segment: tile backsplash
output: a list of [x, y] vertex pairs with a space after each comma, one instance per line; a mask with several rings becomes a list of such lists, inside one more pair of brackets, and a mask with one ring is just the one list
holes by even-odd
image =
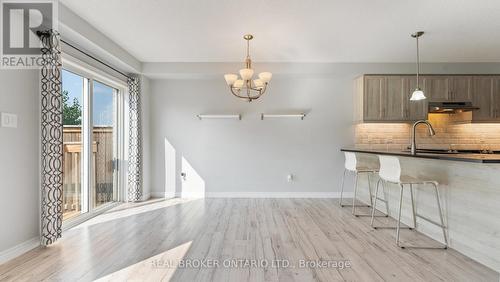
[[[432, 136], [428, 136], [428, 131], [425, 125], [419, 125], [417, 129], [417, 145], [419, 149], [446, 149], [469, 150], [489, 150], [500, 151], [500, 123], [464, 123], [456, 121], [456, 117], [452, 115], [434, 114], [429, 114], [429, 120], [435, 129], [436, 135]], [[411, 124], [401, 123], [365, 123], [356, 125], [355, 130], [355, 142], [357, 148], [374, 149], [405, 150], [410, 144], [410, 138]]]

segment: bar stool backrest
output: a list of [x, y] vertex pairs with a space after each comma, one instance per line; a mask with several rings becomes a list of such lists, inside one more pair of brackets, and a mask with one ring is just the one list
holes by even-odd
[[401, 167], [400, 162], [398, 157], [392, 156], [387, 156], [379, 155], [380, 167], [379, 174], [380, 178], [386, 181], [398, 183], [400, 182], [401, 174]]
[[345, 169], [346, 169], [350, 171], [356, 171], [357, 167], [357, 161], [355, 153], [351, 152], [344, 152], [345, 156]]

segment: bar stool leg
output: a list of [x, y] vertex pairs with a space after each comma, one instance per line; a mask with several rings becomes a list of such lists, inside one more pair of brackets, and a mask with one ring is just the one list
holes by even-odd
[[375, 194], [375, 198], [372, 207], [371, 223], [372, 229], [373, 227], [374, 219], [376, 207], [378, 196], [379, 185], [380, 185], [381, 180], [380, 178], [377, 182]]
[[409, 184], [410, 186], [410, 192], [412, 208], [413, 222], [414, 223], [413, 227], [415, 230], [417, 226], [416, 225], [416, 208], [414, 200], [413, 184]]
[[347, 170], [345, 168], [343, 173], [341, 185], [340, 204], [339, 202], [341, 208], [342, 206], [343, 208], [342, 200], [343, 202], [343, 198], [344, 184], [345, 178]]
[[[375, 229], [380, 228], [374, 226], [374, 218], [377, 217], [389, 217], [388, 201], [386, 199], [385, 194], [383, 199], [382, 199], [378, 197], [380, 184], [381, 182], [384, 189], [384, 182], [383, 180], [379, 178], [378, 182], [377, 180], [376, 191], [374, 197], [375, 198], [374, 203], [372, 206], [371, 219], [371, 224], [370, 222], [371, 227]], [[379, 200], [380, 200], [384, 202], [386, 207], [386, 213], [384, 214], [381, 212], [383, 215], [375, 215], [377, 202]], [[388, 227], [379, 227], [385, 229]]]
[[371, 172], [369, 172], [368, 174], [367, 172], [368, 182], [368, 186], [370, 201], [370, 206], [373, 206], [373, 199], [371, 185], [371, 177], [370, 179]]
[[354, 183], [354, 192], [352, 202], [352, 214], [355, 215], [356, 201], [357, 192], [358, 173], [356, 173]]
[[400, 245], [400, 232], [401, 216], [402, 208], [403, 190], [403, 186], [404, 185], [400, 184], [400, 198], [399, 203], [398, 220], [396, 232], [396, 243], [398, 247], [402, 247]]
[[386, 197], [385, 181], [384, 183], [384, 181], [380, 182], [382, 183], [382, 192], [384, 196], [384, 199], [385, 203], [384, 201], [386, 208], [386, 217], [390, 216], [389, 215], [389, 204], [388, 197]]
[[444, 222], [441, 206], [440, 201], [440, 197], [439, 193], [438, 186], [436, 183], [432, 183], [435, 188], [437, 203], [439, 211], [441, 226], [443, 234], [445, 245], [445, 247], [443, 248], [447, 249], [448, 243], [445, 227]]

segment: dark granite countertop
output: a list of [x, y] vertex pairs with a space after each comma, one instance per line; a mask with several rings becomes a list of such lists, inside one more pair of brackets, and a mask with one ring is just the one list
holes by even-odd
[[443, 160], [458, 161], [480, 163], [500, 163], [500, 154], [489, 154], [467, 153], [423, 153], [419, 152], [415, 155], [411, 155], [410, 151], [383, 150], [371, 149], [343, 148], [342, 148], [341, 151], [346, 152], [354, 152], [371, 154], [388, 155], [407, 157], [421, 158], [430, 159]]

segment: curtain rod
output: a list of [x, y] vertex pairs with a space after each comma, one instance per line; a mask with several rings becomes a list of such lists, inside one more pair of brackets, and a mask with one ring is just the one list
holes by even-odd
[[120, 74], [127, 78], [131, 78], [130, 76], [122, 72], [108, 64], [86, 52], [73, 45], [62, 39], [60, 41], [72, 48], [83, 54], [92, 59], [107, 67]]

